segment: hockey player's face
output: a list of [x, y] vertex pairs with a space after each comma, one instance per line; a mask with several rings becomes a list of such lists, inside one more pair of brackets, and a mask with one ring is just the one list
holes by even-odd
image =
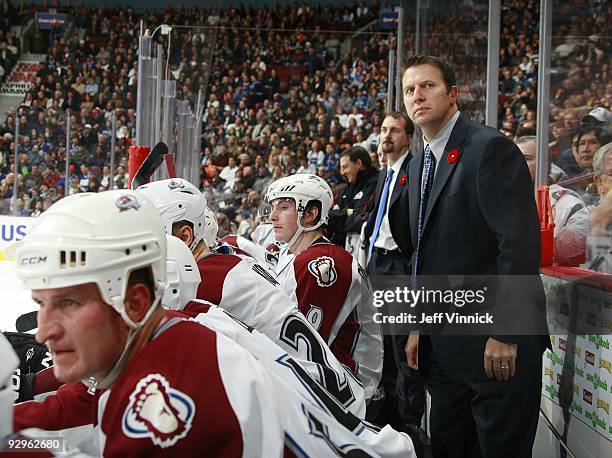
[[297, 230], [297, 215], [295, 202], [290, 199], [279, 199], [272, 201], [272, 211], [267, 221], [273, 225], [276, 240], [285, 243], [289, 242]]
[[54, 364], [54, 373], [57, 379], [65, 383], [69, 383], [95, 376], [103, 376], [109, 372], [122, 352], [127, 336], [128, 328], [113, 308], [102, 300], [96, 284], [90, 283], [76, 286], [32, 291], [32, 298], [39, 304], [37, 341], [46, 344], [51, 352]]

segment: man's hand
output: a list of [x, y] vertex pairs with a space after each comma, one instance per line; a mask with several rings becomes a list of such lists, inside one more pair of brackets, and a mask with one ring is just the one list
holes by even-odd
[[352, 215], [354, 210], [349, 208], [347, 210], [347, 216], [351, 216]]
[[410, 368], [414, 369], [418, 369], [418, 357], [419, 335], [419, 331], [414, 331], [410, 333], [405, 349], [405, 351], [407, 358], [407, 363]]
[[516, 366], [517, 348], [517, 344], [509, 344], [502, 342], [490, 337], [487, 341], [484, 354], [484, 366], [486, 374], [490, 378], [494, 377], [500, 381], [502, 380], [507, 381], [515, 375]]

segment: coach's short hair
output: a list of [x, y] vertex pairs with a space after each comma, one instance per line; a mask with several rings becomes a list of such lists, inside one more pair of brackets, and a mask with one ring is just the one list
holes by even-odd
[[406, 70], [412, 67], [423, 65], [430, 65], [439, 69], [442, 75], [447, 91], [450, 91], [451, 87], [457, 85], [455, 73], [451, 66], [446, 62], [437, 57], [428, 55], [414, 55], [407, 58], [403, 67], [402, 76], [403, 76]]

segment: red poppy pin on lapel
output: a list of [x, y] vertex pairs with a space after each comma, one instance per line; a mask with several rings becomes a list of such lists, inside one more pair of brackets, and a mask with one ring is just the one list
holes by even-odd
[[450, 165], [451, 163], [451, 165], [456, 163], [460, 155], [460, 153], [457, 149], [453, 149], [451, 150], [450, 150], [447, 156], [447, 160]]
[[400, 185], [405, 185], [407, 181], [407, 177], [404, 175], [405, 176], [401, 176], [400, 181]]

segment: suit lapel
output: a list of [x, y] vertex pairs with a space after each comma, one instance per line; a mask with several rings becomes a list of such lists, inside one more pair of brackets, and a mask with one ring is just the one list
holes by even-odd
[[[465, 116], [460, 115], [452, 131], [442, 156], [437, 167], [436, 173], [428, 203], [423, 226], [423, 231], [427, 227], [427, 223], [431, 213], [447, 182], [461, 159], [463, 152], [460, 148], [467, 135], [467, 129], [469, 121]], [[456, 163], [451, 164], [448, 160], [448, 152], [456, 148], [460, 153]]]
[[412, 153], [408, 152], [405, 157], [397, 177], [396, 178], [393, 190], [392, 191], [391, 199], [389, 207], [391, 208], [394, 204], [401, 194], [404, 185], [401, 184], [401, 178], [407, 174], [407, 168], [409, 165]]
[[416, 246], [417, 233], [418, 229], [418, 210], [420, 201], [421, 183], [421, 172], [423, 164], [423, 151], [420, 149], [414, 152], [414, 157], [410, 162], [408, 171], [409, 201], [409, 217], [413, 246]]
[[380, 170], [378, 176], [377, 180], [377, 184], [375, 194], [377, 201], [374, 211], [376, 212], [378, 211], [378, 207], [380, 204], [380, 199], [384, 182], [386, 177], [387, 169], [385, 166], [384, 168]]

